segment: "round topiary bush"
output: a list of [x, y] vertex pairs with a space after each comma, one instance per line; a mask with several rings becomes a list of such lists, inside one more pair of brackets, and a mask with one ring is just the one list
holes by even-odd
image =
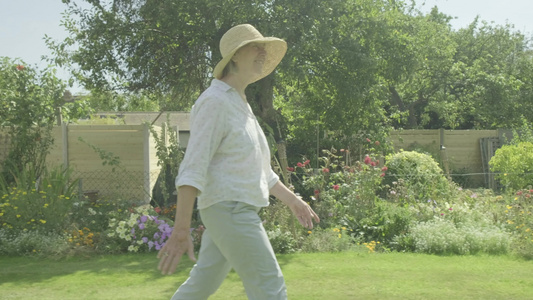
[[489, 162], [490, 167], [492, 172], [497, 172], [497, 177], [504, 186], [517, 190], [523, 188], [533, 185], [533, 175], [531, 174], [533, 169], [533, 143], [529, 142], [521, 142], [517, 144], [505, 145], [497, 150]]
[[412, 151], [402, 151], [398, 153], [391, 154], [386, 157], [387, 176], [383, 180], [384, 185], [388, 187], [388, 196], [398, 201], [408, 203], [435, 200], [439, 201], [449, 196], [451, 189], [451, 185], [444, 175], [442, 170], [434, 159], [429, 155]]

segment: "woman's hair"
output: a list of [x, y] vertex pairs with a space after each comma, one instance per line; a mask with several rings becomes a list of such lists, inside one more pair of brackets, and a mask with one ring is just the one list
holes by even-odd
[[223, 78], [225, 77], [232, 72], [236, 71], [237, 69], [237, 68], [234, 61], [232, 60], [230, 60], [223, 70], [221, 78]]

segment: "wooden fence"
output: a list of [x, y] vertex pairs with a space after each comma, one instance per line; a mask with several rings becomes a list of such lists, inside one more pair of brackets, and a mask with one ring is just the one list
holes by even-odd
[[[112, 193], [121, 197], [148, 201], [160, 170], [158, 166], [154, 139], [147, 125], [64, 125], [54, 128], [53, 133], [55, 140], [53, 148], [48, 158], [48, 162], [53, 165], [65, 165], [71, 167], [82, 181], [84, 192], [97, 192], [102, 196], [108, 196]], [[400, 130], [391, 132], [390, 140], [396, 149], [412, 150], [417, 149], [431, 153], [441, 163], [448, 174], [455, 179], [463, 179], [468, 182], [468, 186], [494, 188], [494, 181], [488, 168], [488, 162], [508, 131], [502, 130], [444, 130]], [[103, 165], [103, 160], [91, 146], [119, 157], [120, 166], [113, 171], [110, 165]], [[0, 161], [4, 159], [8, 149], [8, 138], [0, 131]], [[188, 136], [188, 130], [180, 132], [180, 136]], [[156, 131], [161, 132], [161, 127], [155, 126]], [[492, 143], [487, 146], [487, 140]]]
[[[151, 193], [160, 171], [156, 154], [155, 141], [147, 125], [64, 125], [53, 128], [52, 133], [54, 144], [47, 158], [47, 164], [55, 166], [62, 165], [70, 167], [73, 171], [73, 176], [81, 180], [80, 184], [84, 193], [106, 197], [120, 197], [126, 200], [141, 202], [148, 202], [151, 197]], [[0, 159], [5, 159], [8, 148], [8, 140], [5, 134], [0, 134]], [[118, 165], [109, 164], [111, 157], [117, 157]], [[161, 132], [161, 127], [153, 126], [156, 132]]]
[[[451, 177], [455, 177], [459, 181], [468, 181], [468, 185], [477, 187], [484, 186], [488, 188], [494, 188], [496, 183], [488, 167], [488, 162], [493, 155], [497, 147], [502, 144], [503, 137], [511, 135], [509, 130], [451, 130], [438, 129], [434, 130], [399, 130], [391, 132], [391, 141], [396, 151], [400, 149], [409, 150], [417, 149], [429, 152], [437, 159], [444, 169]], [[489, 144], [485, 143], [486, 139], [493, 142]], [[498, 145], [495, 147], [490, 147], [493, 145]]]

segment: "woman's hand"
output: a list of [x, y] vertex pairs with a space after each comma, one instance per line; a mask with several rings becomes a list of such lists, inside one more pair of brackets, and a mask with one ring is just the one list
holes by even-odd
[[309, 229], [313, 229], [313, 220], [318, 223], [320, 220], [318, 216], [308, 204], [290, 190], [282, 183], [279, 181], [271, 188], [270, 193], [287, 205], [291, 210], [298, 220], [302, 226]]
[[157, 256], [160, 260], [158, 268], [162, 273], [164, 275], [169, 275], [173, 273], [176, 269], [183, 255], [183, 254], [187, 253], [190, 260], [196, 262], [196, 259], [194, 255], [194, 248], [190, 234], [189, 229], [178, 229], [174, 228], [172, 234], [163, 247], [159, 252]]
[[299, 197], [296, 196], [296, 199], [291, 202], [287, 204], [302, 226], [309, 229], [313, 229], [313, 220], [318, 223], [320, 220], [318, 216], [308, 204]]

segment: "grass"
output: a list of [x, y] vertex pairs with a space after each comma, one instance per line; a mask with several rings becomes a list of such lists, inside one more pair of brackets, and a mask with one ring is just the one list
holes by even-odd
[[[286, 279], [290, 299], [332, 299], [336, 300], [351, 299], [531, 299], [533, 295], [533, 261], [524, 261], [506, 256], [437, 256], [418, 254], [393, 253], [385, 254], [347, 252], [343, 253], [327, 253], [280, 255], [278, 258]], [[156, 269], [157, 261], [155, 253], [147, 254], [130, 254], [60, 260], [43, 259], [31, 257], [0, 257], [0, 299], [169, 299], [179, 284], [185, 280], [192, 265], [186, 258], [173, 276], [162, 276]], [[211, 299], [246, 299], [241, 282], [236, 273], [230, 273], [220, 289]]]

